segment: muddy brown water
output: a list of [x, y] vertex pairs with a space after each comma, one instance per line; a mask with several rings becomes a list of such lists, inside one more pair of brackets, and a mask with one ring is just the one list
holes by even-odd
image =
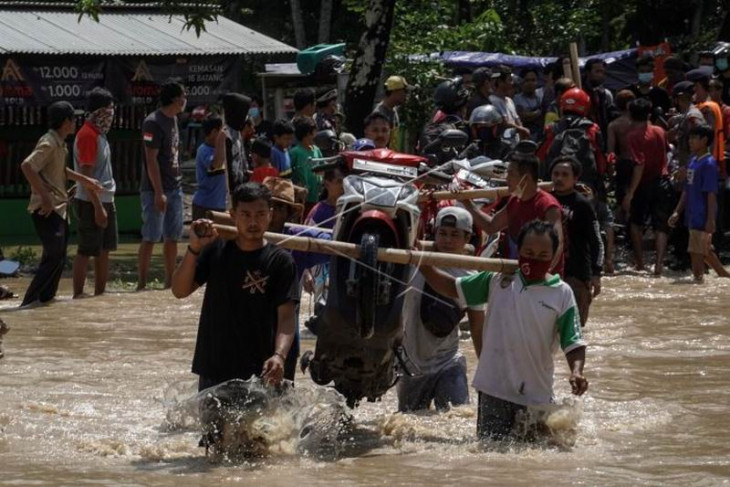
[[[586, 374], [592, 384], [586, 398], [575, 405], [571, 415], [582, 409], [574, 448], [566, 449], [526, 445], [486, 451], [474, 442], [475, 408], [473, 404], [444, 414], [394, 415], [396, 400], [393, 389], [380, 402], [364, 404], [354, 412], [355, 429], [340, 457], [328, 461], [294, 455], [280, 455], [254, 463], [213, 465], [206, 461], [194, 431], [171, 431], [165, 427], [166, 401], [171, 394], [192, 391], [194, 378], [190, 370], [202, 292], [179, 302], [167, 291], [113, 292], [99, 298], [74, 301], [68, 298], [70, 282], [64, 278], [57, 303], [23, 312], [9, 309], [18, 302], [0, 302], [0, 315], [11, 328], [4, 342], [6, 357], [0, 361], [0, 485], [151, 485], [170, 486], [234, 484], [247, 485], [568, 485], [721, 485], [730, 483], [730, 428], [727, 420], [730, 407], [730, 281], [710, 277], [703, 286], [689, 284], [689, 277], [677, 275], [656, 279], [641, 274], [604, 278], [604, 291], [594, 304], [586, 332], [589, 343]], [[555, 385], [559, 402], [569, 396], [564, 360], [559, 357]], [[469, 341], [462, 341], [472, 375], [477, 363]], [[3, 280], [21, 294], [28, 279]], [[314, 341], [304, 340], [304, 349], [313, 347]], [[301, 384], [309, 384], [309, 378], [297, 377]]]

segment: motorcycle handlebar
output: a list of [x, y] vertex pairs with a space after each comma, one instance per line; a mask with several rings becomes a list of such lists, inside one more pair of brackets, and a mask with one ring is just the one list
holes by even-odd
[[324, 158], [310, 158], [308, 163], [313, 164], [312, 172], [322, 172], [335, 169], [341, 166], [342, 162], [342, 159], [340, 155], [333, 156]]

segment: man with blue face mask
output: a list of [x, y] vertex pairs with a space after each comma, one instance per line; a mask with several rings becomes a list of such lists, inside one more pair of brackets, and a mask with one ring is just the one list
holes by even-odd
[[661, 108], [662, 114], [666, 114], [671, 106], [671, 100], [666, 90], [654, 84], [654, 77], [655, 57], [649, 54], [645, 54], [637, 59], [636, 65], [638, 76], [638, 83], [627, 88], [634, 93], [637, 98], [643, 98], [651, 101], [654, 112], [652, 115], [652, 122], [657, 123], [658, 113], [657, 108]]

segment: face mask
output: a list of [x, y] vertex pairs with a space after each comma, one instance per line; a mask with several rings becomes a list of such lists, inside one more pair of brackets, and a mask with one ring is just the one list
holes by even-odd
[[726, 71], [728, 68], [728, 62], [727, 58], [718, 58], [716, 62], [716, 66], [719, 71], [722, 72]]
[[254, 119], [258, 118], [260, 116], [260, 112], [259, 108], [255, 107], [254, 108], [250, 108], [248, 112], [249, 116]]
[[545, 276], [549, 270], [551, 265], [551, 261], [543, 261], [531, 258], [519, 256], [518, 261], [518, 265], [521, 273], [527, 281], [536, 281], [544, 279]]
[[638, 73], [638, 78], [640, 83], [643, 84], [650, 84], [653, 79], [653, 75], [652, 71], [647, 73]]

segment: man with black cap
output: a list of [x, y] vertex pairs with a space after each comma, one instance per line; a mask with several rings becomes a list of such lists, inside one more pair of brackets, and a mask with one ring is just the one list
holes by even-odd
[[491, 104], [489, 98], [492, 92], [491, 78], [492, 72], [488, 67], [482, 67], [475, 70], [472, 75], [472, 81], [474, 85], [474, 89], [467, 106], [467, 117], [470, 117], [472, 111], [478, 107]]
[[334, 116], [337, 111], [337, 105], [338, 93], [337, 89], [330, 89], [320, 93], [316, 100], [316, 112], [314, 116], [318, 131], [329, 130], [336, 131], [336, 125], [334, 120]]
[[138, 281], [137, 290], [145, 290], [149, 267], [155, 243], [164, 238], [163, 252], [165, 269], [165, 288], [170, 286], [177, 256], [177, 243], [182, 236], [183, 220], [182, 182], [179, 161], [179, 146], [180, 142], [177, 116], [186, 110], [187, 96], [184, 86], [173, 79], [167, 81], [161, 86], [160, 97], [160, 108], [147, 116], [142, 126], [145, 156], [140, 187], [140, 195], [143, 213], [142, 239], [138, 256]]
[[[214, 166], [219, 167], [226, 166], [229, 192], [233, 191], [238, 185], [248, 181], [248, 166], [242, 134], [251, 104], [251, 99], [239, 93], [226, 93], [222, 99], [225, 124], [217, 139]], [[219, 158], [223, 159], [222, 164], [218, 164]]]
[[76, 128], [75, 110], [69, 102], [56, 102], [48, 107], [47, 113], [50, 130], [40, 138], [32, 153], [21, 163], [21, 170], [31, 186], [31, 195], [28, 209], [43, 247], [41, 262], [21, 304], [25, 306], [37, 302], [44, 303], [54, 299], [65, 263], [68, 238], [68, 198], [66, 187], [68, 179], [78, 182], [86, 192], [97, 194], [104, 190], [98, 181], [70, 169], [65, 165], [68, 154], [65, 139], [74, 133]]
[[[428, 409], [432, 400], [438, 410], [469, 403], [469, 398], [465, 358], [459, 349], [459, 324], [466, 314], [469, 320], [472, 340], [478, 357], [480, 353], [485, 305], [467, 306], [441, 295], [427, 285], [423, 276], [418, 269], [414, 269], [414, 275], [411, 281], [411, 291], [406, 295], [403, 307], [404, 346], [414, 370], [409, 370], [415, 376], [403, 375], [397, 384], [398, 408], [401, 412]], [[472, 216], [463, 208], [452, 206], [440, 209], [436, 218], [435, 251], [462, 255], [472, 233]], [[462, 269], [446, 269], [452, 277], [464, 277], [475, 273]]]

